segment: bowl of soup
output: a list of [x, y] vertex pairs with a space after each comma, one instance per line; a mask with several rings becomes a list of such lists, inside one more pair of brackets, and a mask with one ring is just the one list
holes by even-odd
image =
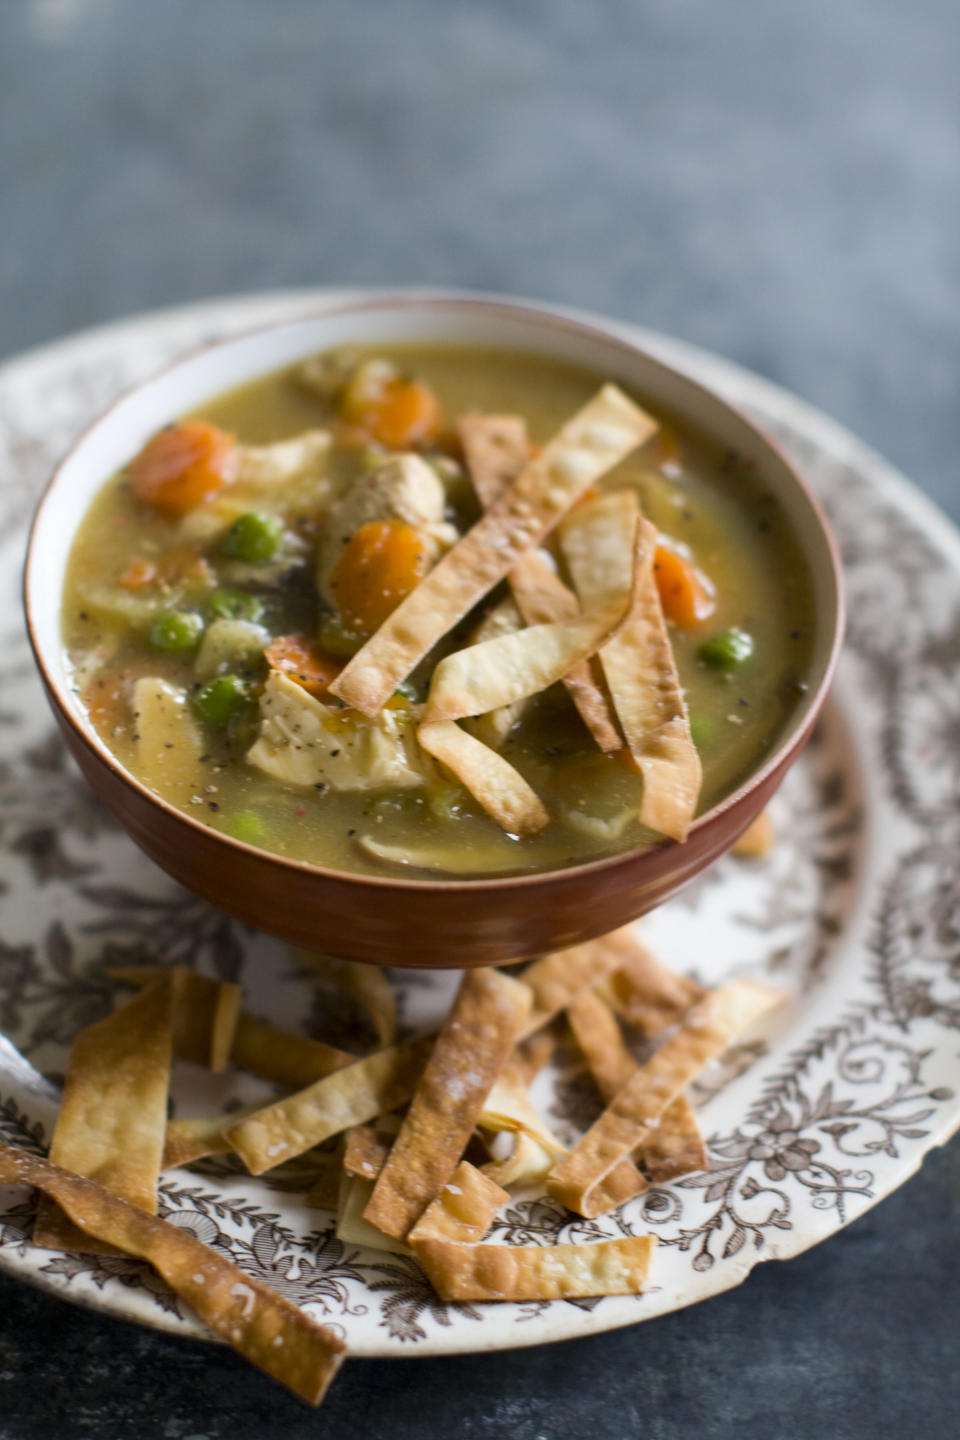
[[399, 292], [371, 295], [201, 349], [126, 396], [87, 431], [55, 472], [34, 519], [24, 580], [28, 629], [43, 683], [67, 745], [94, 789], [140, 847], [175, 878], [242, 920], [297, 944], [384, 964], [445, 967], [507, 962], [580, 942], [650, 910], [723, 853], [760, 812], [809, 737], [832, 677], [843, 629], [838, 556], [822, 513], [794, 468], [767, 437], [728, 404], [616, 333], [540, 307], [473, 296]]

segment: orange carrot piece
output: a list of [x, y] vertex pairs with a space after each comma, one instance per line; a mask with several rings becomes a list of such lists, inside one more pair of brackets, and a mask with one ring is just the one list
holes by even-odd
[[237, 450], [233, 436], [206, 421], [187, 421], [158, 432], [131, 463], [130, 478], [134, 491], [140, 500], [173, 517], [182, 515], [222, 488], [234, 478], [237, 468]]
[[416, 528], [398, 521], [374, 521], [361, 526], [343, 549], [332, 574], [330, 583], [340, 614], [347, 625], [365, 635], [372, 635], [422, 579], [428, 567], [424, 539]]
[[685, 628], [699, 624], [713, 613], [716, 604], [694, 566], [675, 551], [663, 545], [658, 545], [655, 552], [654, 574], [665, 618]]
[[146, 588], [153, 584], [158, 578], [157, 566], [152, 562], [141, 559], [132, 563], [123, 573], [120, 578], [120, 583], [124, 588], [134, 591]]
[[328, 654], [303, 634], [291, 634], [275, 638], [265, 650], [264, 655], [270, 668], [282, 672], [312, 695], [319, 697], [326, 694], [330, 684], [342, 668], [341, 662]]
[[402, 449], [437, 435], [441, 426], [440, 406], [432, 390], [422, 381], [399, 377], [386, 382], [376, 395], [366, 397], [354, 404], [347, 402], [341, 411], [342, 419], [367, 432], [369, 436], [391, 449]]

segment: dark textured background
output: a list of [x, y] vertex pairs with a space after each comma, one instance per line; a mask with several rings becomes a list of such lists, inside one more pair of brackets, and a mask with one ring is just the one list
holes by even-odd
[[[581, 0], [153, 0], [0, 0], [0, 355], [112, 316], [182, 299], [286, 284], [417, 281], [502, 289], [611, 312], [718, 350], [798, 391], [864, 435], [960, 519], [960, 89], [960, 9], [954, 0]], [[955, 1341], [960, 1314], [960, 1146], [932, 1155], [919, 1178], [841, 1236], [792, 1263], [761, 1267], [740, 1291], [634, 1330], [514, 1355], [350, 1364], [316, 1416], [226, 1354], [105, 1321], [0, 1279], [0, 1440], [299, 1437], [552, 1440], [798, 1440], [958, 1434], [960, 1390]]]

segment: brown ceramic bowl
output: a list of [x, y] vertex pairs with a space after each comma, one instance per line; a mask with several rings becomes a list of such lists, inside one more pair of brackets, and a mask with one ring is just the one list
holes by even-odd
[[[239, 919], [291, 942], [377, 963], [426, 967], [471, 966], [511, 961], [568, 946], [612, 929], [658, 905], [727, 850], [768, 801], [809, 737], [833, 675], [842, 636], [843, 604], [838, 556], [821, 510], [790, 463], [761, 431], [715, 395], [651, 357], [619, 335], [543, 308], [471, 296], [397, 291], [370, 296], [202, 349], [126, 396], [84, 434], [54, 474], [35, 517], [26, 559], [25, 604], [30, 638], [46, 692], [69, 748], [94, 790], [142, 849], [175, 878]], [[669, 842], [553, 872], [473, 880], [374, 878], [296, 862], [228, 838], [159, 800], [116, 760], [93, 729], [71, 687], [61, 645], [59, 614], [63, 578], [72, 538], [95, 492], [161, 425], [218, 393], [317, 351], [345, 343], [442, 340], [548, 354], [584, 365], [638, 393], [655, 412], [661, 406], [720, 444], [750, 459], [786, 512], [813, 576], [815, 619], [812, 684], [776, 748], [740, 788], [697, 821], [683, 845]]]

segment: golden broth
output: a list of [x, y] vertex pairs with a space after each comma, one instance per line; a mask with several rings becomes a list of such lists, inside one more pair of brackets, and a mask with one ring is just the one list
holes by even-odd
[[[671, 637], [704, 770], [701, 813], [738, 787], [771, 751], [797, 704], [807, 675], [812, 600], [807, 570], [779, 507], [735, 456], [719, 454], [699, 437], [660, 414], [663, 432], [604, 479], [603, 488], [636, 487], [644, 512], [662, 533], [687, 548], [716, 591], [716, 608], [710, 619], [688, 630], [671, 625]], [[391, 868], [363, 851], [357, 842], [366, 834], [456, 874], [500, 873], [557, 868], [660, 839], [631, 819], [615, 835], [607, 824], [638, 804], [642, 780], [612, 757], [599, 752], [561, 686], [540, 697], [502, 746], [502, 753], [530, 782], [551, 812], [551, 825], [524, 841], [507, 836], [455, 782], [418, 792], [320, 792], [275, 781], [246, 762], [242, 750], [208, 733], [198, 785], [181, 807], [194, 818], [283, 855], [329, 867], [377, 874]], [[107, 604], [134, 557], [161, 558], [176, 544], [176, 525], [135, 499], [123, 474], [108, 480], [92, 504], [73, 545], [64, 594], [62, 631], [80, 691], [105, 742], [134, 776], [138, 774], [135, 720], [130, 710], [129, 689], [135, 678], [148, 675], [195, 687], [192, 657], [159, 654], [147, 644], [147, 601], [124, 622]], [[542, 443], [596, 390], [603, 376], [541, 357], [473, 348], [382, 346], [368, 352], [394, 360], [432, 385], [449, 421], [464, 411], [522, 412], [534, 441]], [[327, 424], [330, 410], [288, 370], [259, 379], [204, 405], [201, 416], [235, 433], [245, 444], [264, 444]], [[296, 583], [263, 591], [264, 622], [274, 635], [316, 628], [315, 602], [308, 585]], [[755, 642], [752, 658], [734, 670], [716, 670], [697, 657], [704, 639], [733, 627], [749, 632]], [[448, 496], [462, 526], [477, 514], [468, 485], [454, 483]], [[336, 450], [330, 463], [348, 474], [357, 458]]]

